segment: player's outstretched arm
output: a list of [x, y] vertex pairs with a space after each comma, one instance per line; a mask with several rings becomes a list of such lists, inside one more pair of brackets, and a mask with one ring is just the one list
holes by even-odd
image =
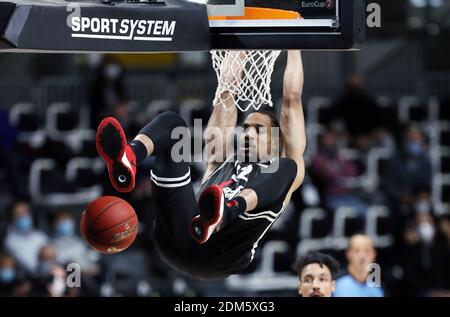
[[226, 159], [226, 153], [232, 153], [231, 148], [233, 135], [237, 122], [237, 109], [232, 91], [220, 88], [230, 86], [229, 84], [238, 85], [241, 80], [242, 72], [242, 66], [241, 62], [245, 56], [245, 52], [239, 51], [235, 52], [230, 52], [221, 67], [221, 77], [218, 82], [227, 82], [229, 85], [218, 85], [216, 95], [219, 94], [221, 98], [215, 98], [219, 101], [214, 105], [212, 114], [209, 120], [207, 128], [205, 132], [205, 157], [207, 164], [206, 171], [203, 180], [207, 180], [208, 176]]
[[284, 137], [284, 141], [283, 156], [294, 160], [297, 164], [297, 174], [288, 197], [300, 186], [303, 181], [305, 172], [304, 159], [303, 157], [306, 146], [306, 141], [305, 126], [302, 99], [304, 79], [303, 65], [300, 50], [291, 50], [286, 53], [288, 55], [283, 84], [283, 103], [280, 116], [280, 122], [282, 133]]

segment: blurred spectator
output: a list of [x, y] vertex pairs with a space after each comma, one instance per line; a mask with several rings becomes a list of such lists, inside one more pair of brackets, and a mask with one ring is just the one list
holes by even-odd
[[54, 247], [50, 245], [44, 245], [39, 251], [39, 257], [38, 255], [39, 262], [35, 271], [33, 274], [33, 287], [30, 296], [59, 297], [64, 296], [66, 291], [66, 273], [63, 267], [56, 263], [56, 251]]
[[376, 100], [368, 93], [364, 79], [358, 75], [352, 75], [347, 78], [345, 91], [341, 97], [329, 108], [328, 112], [325, 116], [325, 123], [329, 125], [333, 121], [339, 119], [345, 123], [348, 133], [354, 138], [352, 143], [357, 147], [364, 150], [371, 146], [372, 140], [371, 134], [382, 125], [380, 110]]
[[357, 176], [357, 167], [351, 162], [342, 157], [339, 153], [336, 137], [332, 132], [326, 132], [321, 136], [319, 152], [312, 160], [310, 167], [311, 176], [314, 180], [319, 189], [324, 200], [325, 206], [332, 211], [342, 207], [353, 207], [359, 215], [364, 215], [367, 209], [367, 205], [362, 200], [355, 196], [346, 184], [346, 178]]
[[75, 263], [79, 264], [83, 272], [90, 275], [94, 275], [98, 273], [98, 267], [96, 263], [99, 258], [98, 253], [90, 250], [81, 238], [76, 234], [75, 229], [76, 227], [74, 217], [70, 212], [62, 211], [56, 215], [53, 226], [54, 232], [51, 241], [51, 243], [54, 247], [56, 251], [56, 259], [59, 264], [64, 265], [71, 263]]
[[38, 262], [38, 253], [41, 247], [47, 243], [48, 239], [47, 235], [43, 232], [33, 228], [33, 221], [30, 206], [26, 201], [18, 201], [11, 207], [11, 219], [4, 242], [6, 250], [17, 260], [19, 265], [29, 272], [30, 272], [36, 269]]
[[432, 172], [431, 161], [426, 150], [425, 138], [423, 134], [417, 127], [411, 126], [407, 130], [403, 138], [403, 147], [387, 164], [384, 177], [384, 183], [386, 192], [394, 207], [404, 206], [409, 210], [413, 207], [414, 200], [413, 196], [416, 191], [422, 188], [429, 192], [431, 188]]
[[7, 151], [12, 149], [17, 139], [18, 131], [17, 127], [12, 124], [9, 120], [8, 113], [3, 110], [0, 109], [0, 149], [3, 151]]
[[420, 188], [414, 193], [413, 202], [413, 208], [414, 212], [419, 213], [426, 213], [433, 214], [433, 207], [430, 194], [427, 189], [420, 189]]
[[373, 139], [372, 147], [385, 149], [389, 151], [389, 153], [393, 153], [397, 150], [397, 146], [395, 140], [395, 139], [392, 134], [389, 130], [383, 127], [379, 127], [374, 131], [372, 135]]
[[412, 223], [408, 226], [404, 232], [404, 244], [400, 258], [404, 272], [405, 292], [410, 296], [429, 296], [436, 292], [441, 292], [445, 290], [450, 291], [450, 274], [448, 270], [450, 266], [449, 256], [450, 248], [446, 230], [446, 222], [441, 223], [441, 230], [442, 234], [437, 230], [435, 221], [429, 212], [417, 212]]
[[16, 126], [13, 125], [9, 120], [8, 113], [0, 109], [0, 166], [4, 166], [8, 181], [9, 186], [8, 187], [11, 191], [11, 193], [17, 197], [23, 194], [21, 186], [21, 178], [20, 161], [18, 157], [18, 154], [15, 149], [18, 133], [19, 132]]
[[441, 217], [440, 221], [439, 222], [439, 229], [442, 234], [444, 239], [447, 243], [449, 251], [450, 251], [450, 215], [448, 214], [446, 215]]
[[299, 296], [304, 297], [331, 297], [336, 285], [335, 280], [335, 276], [339, 267], [339, 263], [332, 257], [328, 255], [316, 252], [310, 252], [305, 255], [300, 257], [294, 266], [294, 269], [297, 273], [298, 279], [299, 277], [298, 291]]
[[[140, 132], [140, 127], [136, 126], [130, 104], [128, 101], [123, 99], [118, 101], [111, 109], [111, 111], [105, 112], [104, 115], [109, 115], [115, 117], [121, 124], [124, 130], [129, 137], [134, 136], [139, 130]], [[133, 114], [136, 115], [136, 113]]]
[[30, 284], [24, 279], [20, 273], [15, 260], [9, 255], [2, 253], [0, 255], [0, 297], [11, 296], [25, 296], [28, 292], [30, 288]]
[[347, 273], [336, 280], [336, 292], [334, 293], [334, 297], [383, 297], [384, 293], [383, 288], [370, 286], [368, 285], [367, 281], [369, 273], [368, 266], [376, 260], [376, 251], [371, 238], [364, 235], [355, 235], [351, 237], [346, 253], [346, 255], [348, 262]]
[[124, 70], [121, 64], [115, 61], [105, 58], [102, 63], [98, 66], [96, 74], [91, 87], [90, 96], [91, 122], [91, 128], [96, 129], [101, 118], [105, 112], [111, 113], [114, 106], [115, 106], [125, 99], [124, 85], [123, 81], [124, 79]]

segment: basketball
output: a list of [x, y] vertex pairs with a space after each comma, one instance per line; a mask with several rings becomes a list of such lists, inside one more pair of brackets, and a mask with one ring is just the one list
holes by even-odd
[[105, 196], [97, 199], [89, 204], [81, 216], [80, 225], [80, 230], [85, 241], [89, 245], [94, 249], [99, 252], [107, 254], [111, 254], [120, 252], [128, 248], [135, 240], [138, 230], [138, 219], [133, 207], [124, 200], [117, 197], [109, 196]]

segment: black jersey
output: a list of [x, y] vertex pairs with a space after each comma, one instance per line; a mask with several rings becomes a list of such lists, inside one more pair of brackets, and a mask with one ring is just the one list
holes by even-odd
[[[241, 270], [250, 264], [254, 257], [259, 242], [270, 228], [283, 211], [283, 206], [288, 190], [273, 203], [240, 215], [229, 223], [217, 233], [213, 234], [208, 242], [221, 251], [216, 263], [220, 265], [216, 268], [225, 273], [233, 273]], [[272, 160], [264, 163], [247, 163], [239, 162], [236, 155], [232, 155], [213, 172], [201, 186], [201, 191], [212, 185], [220, 185], [223, 189], [225, 200], [227, 202], [234, 199], [243, 190], [250, 187], [252, 182], [261, 173], [263, 169], [267, 169], [276, 161]]]
[[[163, 173], [159, 174], [152, 173], [152, 178], [154, 185], [156, 215], [155, 240], [159, 252], [167, 262], [177, 270], [190, 276], [201, 279], [220, 279], [241, 271], [250, 264], [254, 258], [256, 249], [260, 241], [283, 211], [283, 204], [290, 187], [295, 171], [288, 168], [290, 176], [285, 181], [289, 183], [286, 189], [273, 196], [266, 205], [258, 203], [261, 207], [250, 212], [246, 212], [231, 220], [222, 228], [211, 236], [205, 244], [197, 244], [188, 232], [192, 220], [199, 212], [198, 205], [190, 179], [189, 167], [185, 164], [178, 163], [170, 166], [171, 177], [167, 177], [167, 165]], [[223, 189], [226, 202], [234, 199], [243, 190], [247, 188], [257, 190], [262, 179], [262, 170], [276, 167], [277, 161], [273, 160], [263, 163], [245, 163], [238, 161], [236, 155], [232, 155], [215, 170], [202, 184], [201, 192], [210, 185], [220, 185]], [[268, 173], [268, 182], [272, 181], [275, 188], [281, 185], [278, 177], [273, 178]], [[287, 166], [285, 159], [281, 158], [278, 162], [282, 170], [282, 165]]]

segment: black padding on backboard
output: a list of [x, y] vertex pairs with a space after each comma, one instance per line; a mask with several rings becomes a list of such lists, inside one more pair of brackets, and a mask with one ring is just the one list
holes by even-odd
[[14, 10], [15, 6], [15, 4], [6, 2], [0, 2], [0, 32], [3, 33], [3, 31], [11, 15]]
[[[9, 0], [5, 6], [0, 7], [0, 16], [9, 16], [8, 21], [2, 20], [4, 24], [4, 39], [20, 51], [25, 50], [69, 52], [91, 51], [104, 52], [134, 52], [206, 50], [210, 49], [209, 36], [209, 27], [207, 17], [206, 6], [182, 0], [165, 0], [159, 3], [119, 2], [111, 4], [98, 1], [68, 2], [60, 0], [44, 1], [37, 1]], [[75, 23], [70, 24], [74, 17], [88, 19], [93, 26], [95, 22], [107, 23], [99, 28], [85, 28], [81, 32], [72, 28]], [[71, 6], [75, 6], [80, 9], [78, 14]], [[162, 34], [161, 30], [171, 31]], [[14, 7], [11, 15], [11, 6]]]

